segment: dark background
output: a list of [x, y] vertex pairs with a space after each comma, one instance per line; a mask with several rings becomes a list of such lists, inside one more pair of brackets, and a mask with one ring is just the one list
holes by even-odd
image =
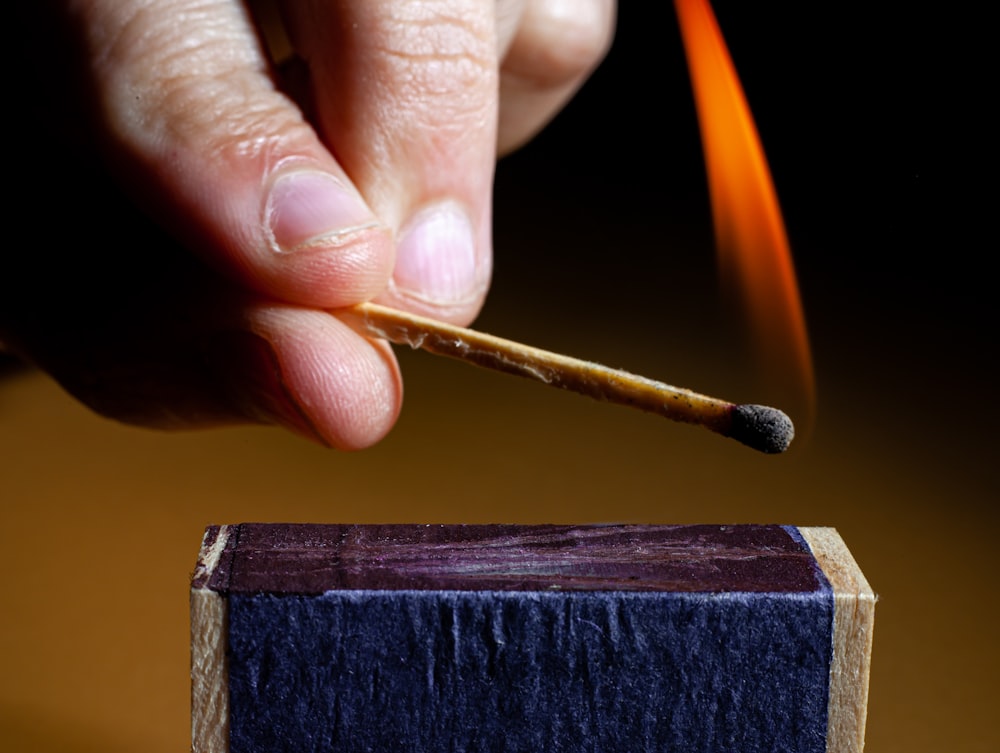
[[[714, 3], [756, 121], [784, 212], [814, 350], [818, 379], [818, 429], [833, 411], [855, 414], [859, 438], [876, 428], [891, 437], [904, 436], [923, 462], [944, 464], [970, 479], [983, 478], [997, 447], [990, 436], [1000, 414], [990, 394], [997, 341], [997, 310], [990, 258], [994, 252], [995, 115], [988, 112], [992, 79], [981, 19], [886, 3], [858, 10], [787, 3]], [[560, 118], [529, 147], [500, 164], [497, 189], [498, 257], [494, 302], [502, 305], [506, 293], [545, 305], [544, 319], [560, 318], [555, 328], [564, 332], [580, 320], [600, 329], [608, 316], [607, 337], [642, 349], [675, 351], [663, 378], [685, 382], [685, 361], [707, 357], [720, 358], [725, 373], [744, 372], [737, 381], [697, 386], [708, 391], [730, 387], [732, 399], [781, 403], [781, 395], [770, 394], [738, 340], [741, 333], [716, 286], [708, 190], [690, 86], [672, 5], [621, 7], [617, 40], [604, 66]], [[641, 316], [647, 330], [632, 336], [612, 330]], [[864, 409], [834, 403], [841, 391]], [[520, 253], [535, 238], [540, 252]]]
[[[408, 398], [399, 426], [380, 446], [358, 454], [331, 453], [275, 430], [250, 428], [167, 435], [116, 425], [85, 412], [42, 375], [27, 373], [0, 382], [0, 560], [6, 604], [0, 619], [0, 737], [17, 750], [71, 753], [180, 750], [187, 741], [187, 582], [204, 525], [242, 521], [769, 522], [837, 527], [881, 598], [877, 612], [867, 750], [874, 751], [995, 751], [1000, 659], [996, 645], [997, 406], [992, 390], [997, 329], [993, 297], [995, 118], [986, 111], [996, 92], [984, 19], [912, 6], [718, 2], [716, 10], [754, 112], [786, 218], [814, 349], [819, 394], [815, 424], [781, 457], [766, 457], [706, 432], [410, 352], [400, 352]], [[697, 125], [676, 23], [670, 4], [623, 2], [617, 39], [606, 63], [551, 128], [523, 151], [501, 162], [496, 182], [496, 283], [478, 327], [738, 401], [782, 402], [742, 346], [738, 327], [717, 292], [710, 213]]]

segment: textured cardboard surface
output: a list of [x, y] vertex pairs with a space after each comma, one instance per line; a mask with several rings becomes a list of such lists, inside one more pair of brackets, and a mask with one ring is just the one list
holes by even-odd
[[833, 599], [831, 589], [796, 530], [773, 526], [343, 526], [245, 524], [207, 531], [204, 551], [213, 552], [213, 573], [196, 572], [196, 585], [227, 597], [229, 753], [284, 751], [563, 751], [665, 750], [817, 753], [826, 750]]

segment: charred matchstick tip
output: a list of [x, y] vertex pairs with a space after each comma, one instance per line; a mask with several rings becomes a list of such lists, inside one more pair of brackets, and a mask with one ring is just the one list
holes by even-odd
[[768, 406], [748, 404], [733, 405], [732, 414], [732, 423], [727, 436], [753, 448], [769, 454], [785, 452], [794, 437], [794, 427], [791, 420], [784, 412]]
[[735, 404], [618, 370], [378, 305], [367, 303], [336, 311], [337, 316], [362, 333], [491, 369], [528, 378], [605, 401], [627, 405], [677, 421], [699, 425], [765, 453], [780, 453], [787, 449], [794, 436], [792, 421], [781, 411], [767, 406]]

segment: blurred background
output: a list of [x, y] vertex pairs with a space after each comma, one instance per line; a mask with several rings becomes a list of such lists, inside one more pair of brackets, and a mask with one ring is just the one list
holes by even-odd
[[[207, 524], [248, 521], [377, 522], [768, 522], [837, 527], [880, 597], [876, 621], [867, 744], [870, 751], [998, 751], [997, 557], [997, 407], [992, 391], [997, 335], [994, 283], [986, 272], [988, 194], [976, 193], [975, 178], [990, 175], [983, 67], [973, 20], [936, 16], [915, 6], [866, 8], [809, 4], [717, 2], [716, 10], [756, 119], [787, 222], [814, 351], [818, 398], [815, 423], [783, 456], [767, 457], [711, 433], [416, 353], [400, 352], [408, 396], [398, 427], [379, 447], [353, 455], [327, 451], [271, 428], [249, 428], [169, 435], [122, 426], [89, 414], [43, 375], [7, 365], [0, 386], [0, 653], [0, 740], [5, 751], [74, 753], [185, 750], [189, 746], [187, 588], [202, 531]], [[496, 178], [496, 284], [477, 328], [741, 402], [784, 403], [741, 342], [740, 328], [718, 291], [704, 162], [677, 23], [668, 4], [624, 3], [612, 54], [576, 100], [536, 142], [500, 164]]]

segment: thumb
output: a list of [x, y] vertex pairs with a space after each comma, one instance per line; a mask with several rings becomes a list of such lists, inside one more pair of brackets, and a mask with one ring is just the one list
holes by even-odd
[[287, 302], [318, 307], [339, 307], [372, 298], [386, 287], [393, 268], [391, 232], [382, 225], [299, 111], [275, 86], [254, 27], [243, 4], [234, 0], [169, 0], [152, 4], [135, 0], [97, 0], [86, 5], [83, 45], [98, 106], [97, 115], [119, 174], [147, 208], [209, 262], [238, 283]]

